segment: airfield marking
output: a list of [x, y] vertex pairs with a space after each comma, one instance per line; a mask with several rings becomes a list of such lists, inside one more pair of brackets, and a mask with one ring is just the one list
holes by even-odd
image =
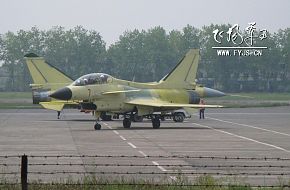
[[207, 118], [218, 121], [231, 124], [236, 125], [244, 126], [245, 127], [252, 128], [265, 131], [274, 133], [287, 136], [290, 136], [290, 134], [280, 132], [272, 130], [262, 128], [250, 125], [238, 123], [233, 122], [219, 119], [210, 117], [207, 117]]
[[126, 138], [125, 138], [121, 135], [118, 136], [123, 140], [126, 141]]
[[[154, 161], [152, 161], [153, 164], [157, 166], [157, 169], [158, 167], [161, 171], [165, 172], [167, 171], [164, 167], [160, 166], [160, 164], [158, 162]], [[118, 134], [120, 133], [115, 130], [113, 130], [114, 133], [119, 136], [122, 140], [126, 141], [127, 139], [125, 138], [121, 135]], [[138, 146], [136, 146], [132, 143], [131, 142], [127, 142], [127, 144], [131, 146], [134, 149], [138, 148], [136, 147]], [[138, 152], [145, 157], [149, 156], [143, 152], [144, 151], [139, 150]], [[174, 176], [170, 176], [171, 179], [176, 180], [176, 177]], [[112, 129], [112, 127], [111, 127], [107, 124], [103, 123], [109, 128]]]
[[[153, 164], [157, 166], [157, 168], [158, 168], [163, 172], [169, 171], [164, 168], [165, 167], [160, 166], [160, 164], [158, 162], [154, 161], [152, 161]], [[119, 136], [122, 140], [126, 141], [127, 139], [125, 138], [121, 135], [120, 135], [118, 131], [114, 130], [113, 131], [114, 133]], [[136, 147], [138, 146], [136, 146], [132, 143], [131, 142], [127, 142], [127, 144], [131, 146], [134, 149], [138, 148]], [[149, 156], [143, 152], [144, 151], [139, 150], [138, 152], [145, 157]], [[176, 181], [177, 178], [174, 176], [169, 176], [172, 180]], [[104, 123], [108, 128], [112, 129], [112, 127], [105, 123]]]
[[[157, 166], [157, 168], [159, 168], [162, 172], [166, 172], [167, 171], [164, 167], [160, 166], [161, 165], [157, 162], [155, 161], [152, 161], [153, 164]], [[118, 131], [114, 130], [113, 131], [114, 133], [119, 136], [122, 140], [126, 141], [127, 139], [125, 138], [121, 135], [120, 135]], [[134, 149], [138, 148], [136, 147], [138, 146], [136, 146], [132, 143], [130, 142], [128, 142], [126, 143]], [[138, 152], [145, 157], [149, 156], [143, 152], [144, 151], [139, 150]], [[174, 176], [169, 176], [171, 179], [175, 181], [177, 178]], [[104, 123], [108, 128], [112, 129], [112, 127], [105, 123]]]
[[117, 135], [119, 135], [119, 132], [115, 130], [112, 131]]
[[212, 127], [208, 126], [195, 123], [192, 123], [192, 124], [202, 127], [214, 130], [215, 131], [219, 132], [233, 136], [246, 140], [254, 142], [260, 144], [268, 146], [276, 149], [281, 150], [285, 152], [290, 153], [290, 151], [278, 146], [267, 143], [266, 143], [259, 141], [246, 137], [238, 135], [225, 131], [218, 129], [216, 129]]
[[[115, 130], [113, 130], [114, 133], [119, 136], [122, 140], [126, 141], [128, 139], [125, 138], [121, 135], [118, 134], [120, 133]], [[135, 149], [138, 147], [136, 146], [132, 143], [131, 142], [127, 142], [127, 144], [131, 146], [131, 147]], [[110, 129], [112, 129], [112, 127], [106, 123], [103, 123]], [[148, 156], [146, 154], [141, 151], [138, 152], [140, 153], [144, 156]]]
[[160, 164], [158, 162], [154, 161], [151, 162], [158, 167], [161, 171], [166, 172], [167, 171], [164, 167], [160, 166]]
[[145, 157], [149, 156], [147, 155], [142, 151], [137, 151]]
[[104, 122], [102, 122], [105, 126], [106, 124], [106, 128], [107, 126], [110, 130], [111, 129], [113, 128], [108, 124]]
[[127, 142], [127, 144], [129, 144], [132, 148], [136, 149], [137, 147], [133, 144], [131, 142]]

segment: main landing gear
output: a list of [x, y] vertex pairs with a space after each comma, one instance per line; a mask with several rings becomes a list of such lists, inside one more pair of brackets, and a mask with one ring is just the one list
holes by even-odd
[[[149, 117], [151, 118], [152, 124], [153, 129], [159, 129], [160, 127], [160, 116], [156, 115], [150, 115]], [[123, 127], [127, 129], [131, 128], [131, 125], [133, 117], [128, 117], [128, 115], [123, 115], [126, 117], [123, 120]], [[96, 122], [94, 126], [95, 131], [96, 130], [100, 130], [101, 128], [101, 124], [98, 123], [99, 119], [98, 114], [99, 116], [98, 112], [95, 112], [94, 114], [96, 118]]]
[[[152, 125], [153, 129], [159, 129], [160, 127], [160, 118], [157, 116], [151, 116]], [[127, 118], [125, 117], [123, 121], [123, 127], [128, 129], [129, 128], [131, 127], [131, 118]]]

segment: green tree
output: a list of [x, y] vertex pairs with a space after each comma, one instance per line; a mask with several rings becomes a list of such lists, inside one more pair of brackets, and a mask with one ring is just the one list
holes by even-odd
[[102, 39], [98, 32], [94, 31], [89, 31], [80, 26], [78, 26], [71, 30], [65, 31], [63, 27], [56, 27], [51, 30], [47, 31], [46, 36], [46, 44], [47, 48], [45, 52], [45, 56], [51, 63], [55, 63], [57, 67], [62, 69], [65, 73], [69, 74], [72, 78], [76, 78], [80, 76], [89, 72], [100, 72], [104, 70], [105, 66], [103, 63], [105, 59], [106, 53], [105, 43]]
[[45, 57], [49, 62], [74, 78], [78, 77], [83, 74], [90, 72], [104, 71], [106, 66], [103, 64], [106, 56], [106, 52], [105, 43], [97, 31], [89, 31], [79, 26], [75, 28], [67, 31], [62, 27], [56, 27], [47, 31], [41, 31], [35, 27], [28, 31], [21, 30], [16, 33], [9, 32], [3, 35], [1, 39], [0, 53], [1, 59], [4, 63], [4, 67], [8, 68], [10, 79], [7, 85], [7, 90], [13, 90], [17, 91], [28, 90], [28, 85], [30, 77], [26, 67], [24, 64], [23, 56], [27, 53], [32, 52]]
[[34, 42], [35, 38], [32, 38], [33, 34], [31, 33], [35, 32], [35, 27], [31, 32], [27, 32], [23, 30], [18, 31], [17, 34], [15, 34], [11, 32], [6, 33], [4, 36], [4, 49], [2, 49], [1, 57], [4, 62], [4, 67], [8, 67], [9, 77], [10, 75], [9, 80], [10, 79], [7, 85], [11, 90], [21, 91], [25, 89], [27, 89], [28, 85], [24, 85], [24, 81], [28, 81], [24, 74], [25, 69], [22, 62], [23, 58], [23, 56], [27, 50], [29, 50], [35, 47], [36, 47], [36, 45], [30, 42]]
[[147, 31], [144, 47], [144, 52], [146, 56], [145, 64], [146, 64], [147, 75], [149, 75], [149, 78], [147, 78], [147, 81], [157, 81], [159, 80], [167, 74], [174, 65], [175, 64], [173, 60], [174, 60], [173, 50], [170, 46], [169, 40], [165, 30], [161, 27], [160, 26], [149, 30]]
[[[155, 27], [148, 30], [138, 30], [126, 31], [120, 36], [118, 41], [112, 45], [106, 50], [106, 45], [99, 33], [93, 30], [90, 31], [80, 26], [67, 30], [60, 26], [55, 27], [49, 30], [40, 30], [34, 27], [27, 31], [21, 30], [15, 33], [9, 32], [0, 36], [0, 60], [8, 70], [10, 78], [7, 84], [7, 90], [12, 90], [17, 91], [28, 90], [28, 85], [30, 78], [29, 73], [23, 63], [23, 56], [27, 53], [33, 52], [45, 57], [48, 62], [52, 64], [73, 78], [92, 72], [104, 72], [123, 79], [141, 81], [139, 82], [157, 81], [170, 72], [186, 52], [191, 48], [199, 48], [201, 51], [201, 60], [198, 72], [198, 78], [207, 80], [199, 81], [205, 84], [212, 82], [215, 87], [225, 91], [289, 91], [290, 45], [290, 29], [279, 30], [277, 33], [268, 33], [268, 38], [262, 41], [258, 40], [256, 45], [269, 47], [263, 51], [263, 55], [259, 57], [227, 56], [217, 56], [217, 51], [211, 47], [216, 46], [233, 46], [233, 43], [227, 41], [226, 31], [232, 26], [228, 24], [214, 25], [212, 24], [199, 29], [189, 25], [180, 30], [174, 30], [167, 32], [160, 26]], [[213, 39], [213, 32], [216, 28], [224, 32], [223, 43], [219, 44]], [[241, 35], [245, 35], [244, 31]]]
[[290, 33], [290, 28], [287, 28], [283, 30], [279, 30], [275, 35], [275, 41], [277, 42], [276, 46], [280, 52], [279, 56], [280, 60], [280, 76], [282, 80], [283, 89], [287, 91], [290, 91], [290, 85], [289, 81], [290, 71]]
[[233, 46], [233, 44], [227, 41], [225, 36], [221, 39], [223, 40], [221, 44], [218, 44], [214, 39], [213, 31], [217, 29], [220, 31], [227, 31], [230, 26], [228, 23], [228, 25], [222, 24], [224, 25], [215, 25], [211, 24], [213, 25], [203, 27], [201, 33], [200, 40], [201, 38], [201, 58], [200, 71], [204, 71], [206, 78], [214, 78], [215, 82], [214, 86], [219, 89], [227, 91], [231, 91], [231, 86], [233, 83], [232, 78], [236, 78], [238, 74], [236, 73], [237, 67], [242, 70], [242, 65], [238, 63], [241, 61], [236, 56], [217, 56], [217, 51], [211, 47], [220, 46]]
[[124, 32], [124, 34], [119, 37], [119, 41], [109, 47], [107, 56], [108, 62], [112, 65], [112, 69], [110, 70], [111, 74], [124, 79], [131, 80], [135, 79], [140, 81], [143, 77], [142, 70], [144, 71], [144, 65], [145, 56], [144, 49], [145, 31], [134, 30], [132, 31], [128, 31]]

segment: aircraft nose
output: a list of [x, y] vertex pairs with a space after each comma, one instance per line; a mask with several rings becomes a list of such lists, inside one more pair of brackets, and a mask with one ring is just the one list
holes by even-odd
[[206, 97], [218, 97], [225, 96], [225, 93], [222, 92], [217, 90], [205, 87], [204, 86], [205, 96]]
[[70, 100], [72, 97], [72, 91], [67, 87], [63, 87], [65, 88], [62, 88], [54, 92], [50, 95], [50, 97], [61, 100]]

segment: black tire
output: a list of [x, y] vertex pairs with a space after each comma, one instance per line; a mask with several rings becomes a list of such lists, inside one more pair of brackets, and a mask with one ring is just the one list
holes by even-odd
[[160, 119], [158, 118], [154, 118], [153, 117], [152, 122], [153, 129], [159, 129], [160, 127]]
[[173, 117], [173, 121], [178, 122], [183, 122], [185, 117], [183, 113], [178, 112], [176, 113], [175, 113]]
[[98, 123], [97, 122], [94, 126], [95, 131], [96, 130], [100, 130], [101, 129], [101, 125]]
[[130, 128], [131, 126], [131, 120], [128, 118], [124, 118], [123, 123], [123, 127], [126, 128]]

